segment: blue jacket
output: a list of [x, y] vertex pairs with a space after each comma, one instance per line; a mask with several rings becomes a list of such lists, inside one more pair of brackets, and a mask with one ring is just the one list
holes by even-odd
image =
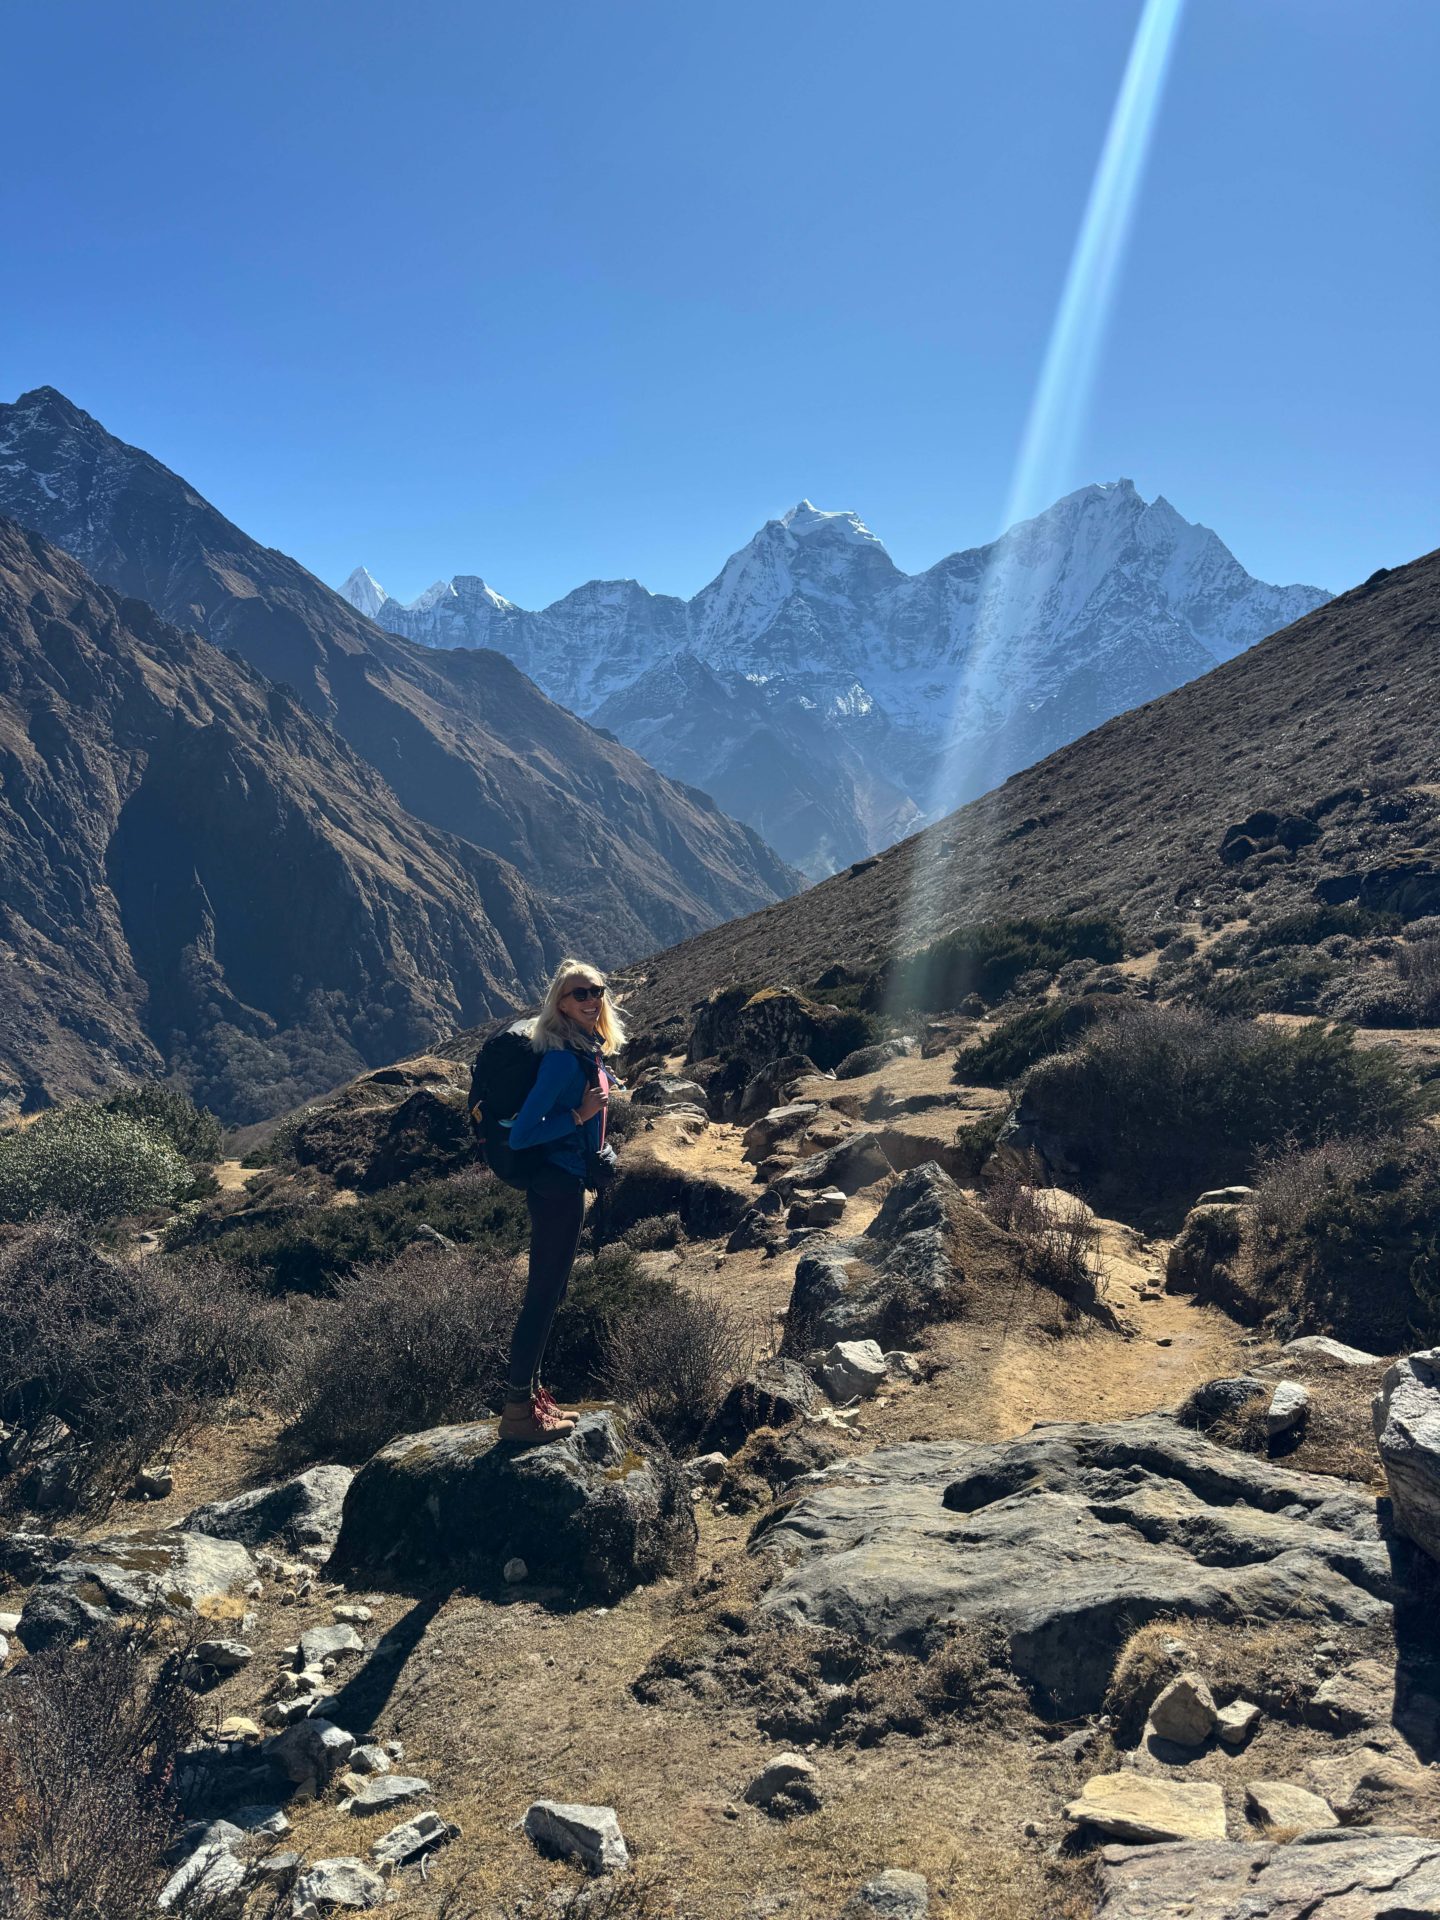
[[510, 1145], [515, 1151], [542, 1146], [546, 1161], [579, 1178], [584, 1179], [588, 1152], [597, 1151], [601, 1144], [602, 1115], [597, 1114], [580, 1129], [575, 1123], [571, 1113], [581, 1105], [588, 1083], [580, 1056], [571, 1048], [554, 1048], [543, 1053], [536, 1080], [510, 1127]]

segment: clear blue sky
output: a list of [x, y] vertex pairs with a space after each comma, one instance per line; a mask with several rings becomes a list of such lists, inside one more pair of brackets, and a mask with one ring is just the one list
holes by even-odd
[[[764, 521], [801, 497], [860, 512], [907, 570], [994, 535], [1077, 226], [1140, 9], [1138, 0], [725, 1], [551, 0], [326, 0], [14, 0], [5, 12], [6, 108], [0, 134], [0, 396], [48, 382], [183, 473], [249, 531], [336, 582], [359, 560], [406, 598], [440, 575], [472, 570], [529, 606], [600, 574], [689, 595]], [[1189, 0], [1086, 424], [1066, 486], [1126, 475], [1214, 528], [1259, 575], [1339, 587], [1440, 544], [1440, 149], [1435, 102], [1440, 16], [1435, 0]]]

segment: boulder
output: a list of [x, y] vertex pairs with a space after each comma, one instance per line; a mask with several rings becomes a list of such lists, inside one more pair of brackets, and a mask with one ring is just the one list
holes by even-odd
[[297, 1720], [269, 1743], [266, 1754], [272, 1764], [296, 1786], [312, 1783], [320, 1790], [346, 1765], [357, 1743], [350, 1732], [323, 1718], [315, 1717]]
[[167, 1912], [179, 1905], [186, 1914], [202, 1913], [208, 1906], [221, 1902], [240, 1888], [246, 1878], [246, 1868], [224, 1840], [204, 1844], [186, 1858], [167, 1881], [157, 1897], [158, 1908]]
[[371, 1191], [418, 1178], [437, 1179], [474, 1163], [475, 1143], [464, 1094], [459, 1087], [418, 1088], [392, 1112], [357, 1183], [363, 1191]]
[[421, 1777], [391, 1773], [370, 1776], [344, 1803], [347, 1810], [359, 1817], [384, 1811], [417, 1798], [431, 1797], [433, 1791], [429, 1782]]
[[[731, 1097], [732, 1117], [746, 1121], [775, 1106], [789, 1103], [795, 1091], [805, 1081], [819, 1076], [821, 1070], [806, 1053], [791, 1053], [753, 1068], [747, 1063], [735, 1062], [736, 1067], [745, 1065], [740, 1084]], [[716, 1104], [712, 1088], [712, 1112]]]
[[1201, 1841], [1136, 1848], [1105, 1846], [1099, 1860], [1096, 1920], [1260, 1920], [1411, 1920], [1440, 1910], [1440, 1840], [1359, 1829], [1316, 1834], [1293, 1844], [1254, 1844]]
[[1260, 1780], [1246, 1783], [1246, 1812], [1254, 1822], [1269, 1828], [1305, 1833], [1339, 1826], [1337, 1817], [1323, 1798], [1289, 1782]]
[[69, 1642], [98, 1628], [144, 1613], [158, 1605], [168, 1612], [210, 1620], [239, 1622], [245, 1613], [245, 1589], [256, 1576], [256, 1565], [244, 1545], [171, 1530], [153, 1530], [105, 1537], [85, 1544], [49, 1570], [30, 1594], [20, 1618], [19, 1637], [31, 1653], [58, 1642]]
[[320, 1666], [326, 1659], [364, 1651], [364, 1641], [354, 1627], [346, 1623], [338, 1622], [329, 1626], [309, 1629], [301, 1635], [295, 1666], [296, 1671], [302, 1672], [309, 1668]]
[[938, 1647], [952, 1623], [995, 1624], [1006, 1636], [1011, 1664], [1045, 1710], [1073, 1717], [1101, 1710], [1115, 1657], [1136, 1627], [1161, 1617], [1284, 1623], [1288, 1631], [1385, 1628], [1391, 1620], [1392, 1571], [1372, 1499], [1359, 1488], [1219, 1447], [1162, 1413], [1108, 1423], [1057, 1423], [997, 1444], [923, 1442], [887, 1448], [831, 1466], [754, 1538], [755, 1549], [776, 1552], [784, 1569], [761, 1603], [762, 1612], [793, 1625], [835, 1629], [863, 1641], [922, 1655]]
[[217, 1638], [200, 1641], [194, 1649], [194, 1659], [199, 1666], [218, 1672], [233, 1672], [249, 1664], [254, 1656], [251, 1646], [237, 1640]]
[[1213, 1300], [1227, 1306], [1236, 1302], [1236, 1268], [1243, 1245], [1246, 1213], [1238, 1204], [1228, 1203], [1197, 1206], [1188, 1214], [1166, 1258], [1165, 1283], [1167, 1292], [1195, 1294], [1201, 1300]]
[[837, 1225], [843, 1216], [847, 1197], [837, 1188], [830, 1188], [814, 1194], [800, 1193], [794, 1197], [787, 1216], [787, 1224], [790, 1228], [823, 1229]]
[[525, 1834], [543, 1851], [560, 1857], [576, 1859], [592, 1873], [623, 1869], [629, 1866], [629, 1855], [613, 1808], [538, 1800], [527, 1809], [523, 1823]]
[[912, 1049], [912, 1043], [904, 1039], [892, 1039], [860, 1048], [842, 1058], [834, 1068], [837, 1081], [861, 1077], [880, 1070], [891, 1061], [908, 1055]]
[[1380, 1725], [1388, 1725], [1392, 1716], [1396, 1679], [1394, 1672], [1379, 1660], [1363, 1659], [1346, 1666], [1322, 1682], [1312, 1695], [1305, 1715], [1312, 1724], [1332, 1732], [1349, 1732]]
[[870, 1132], [860, 1132], [798, 1163], [779, 1177], [774, 1184], [784, 1199], [791, 1200], [800, 1189], [837, 1188], [842, 1194], [851, 1195], [893, 1173], [894, 1169], [877, 1135]]
[[864, 1399], [873, 1396], [885, 1382], [888, 1370], [883, 1353], [875, 1340], [838, 1342], [829, 1349], [817, 1369], [820, 1382], [833, 1402], [843, 1403], [857, 1397]]
[[929, 1913], [929, 1892], [927, 1880], [921, 1874], [899, 1869], [886, 1869], [852, 1896], [841, 1910], [841, 1920], [926, 1920]]
[[1243, 1700], [1238, 1700], [1217, 1711], [1215, 1732], [1222, 1746], [1235, 1750], [1241, 1748], [1252, 1735], [1259, 1723], [1261, 1716], [1259, 1705]]
[[1382, 1357], [1345, 1344], [1328, 1336], [1310, 1335], [1296, 1338], [1286, 1343], [1281, 1349], [1282, 1355], [1293, 1358], [1326, 1360], [1347, 1367], [1362, 1367], [1385, 1364]]
[[698, 1443], [703, 1450], [717, 1449], [728, 1455], [738, 1450], [750, 1433], [762, 1427], [779, 1428], [822, 1407], [824, 1397], [809, 1372], [795, 1360], [774, 1357], [762, 1363], [729, 1390]]
[[857, 1040], [864, 1039], [864, 1021], [853, 1012], [809, 1000], [805, 995], [783, 986], [768, 986], [754, 991], [744, 986], [721, 990], [697, 1009], [686, 1059], [699, 1060], [718, 1055], [736, 1055], [756, 1063], [782, 1060], [786, 1055], [804, 1054], [821, 1068], [830, 1068], [855, 1049]]
[[27, 1589], [77, 1549], [78, 1542], [74, 1538], [60, 1534], [49, 1535], [21, 1530], [0, 1534], [0, 1588], [12, 1585]]
[[1267, 1391], [1267, 1382], [1255, 1375], [1221, 1376], [1194, 1388], [1181, 1407], [1179, 1417], [1186, 1423], [1208, 1431], [1223, 1419], [1233, 1419], [1255, 1397]]
[[309, 1906], [322, 1913], [331, 1910], [369, 1910], [379, 1906], [388, 1898], [384, 1880], [356, 1857], [340, 1857], [318, 1861], [299, 1878], [294, 1891], [293, 1912], [300, 1917]]
[[1114, 1840], [1136, 1843], [1180, 1841], [1190, 1839], [1224, 1839], [1227, 1832], [1223, 1792], [1218, 1784], [1152, 1778], [1132, 1770], [1092, 1777], [1083, 1786], [1080, 1797], [1066, 1805], [1065, 1818]]
[[748, 1126], [743, 1137], [744, 1157], [751, 1162], [763, 1159], [782, 1142], [802, 1133], [820, 1109], [815, 1102], [795, 1102], [772, 1108]]
[[1440, 1563], [1440, 1346], [1399, 1360], [1386, 1370], [1373, 1406], [1374, 1429], [1390, 1492], [1395, 1530], [1434, 1560]]
[[1271, 1440], [1297, 1429], [1307, 1419], [1310, 1403], [1309, 1390], [1299, 1383], [1286, 1381], [1276, 1386], [1266, 1411], [1266, 1433]]
[[631, 1105], [653, 1112], [679, 1107], [692, 1107], [708, 1114], [706, 1090], [694, 1081], [662, 1073], [652, 1077], [636, 1088], [631, 1095]]
[[343, 1501], [355, 1474], [344, 1465], [317, 1466], [283, 1483], [251, 1491], [197, 1508], [178, 1524], [184, 1531], [261, 1547], [279, 1543], [295, 1548], [307, 1545], [332, 1547], [338, 1534]]
[[400, 1867], [459, 1836], [461, 1830], [454, 1823], [448, 1822], [432, 1811], [419, 1814], [410, 1820], [393, 1828], [371, 1846], [372, 1857], [383, 1872]]
[[532, 1575], [603, 1601], [690, 1564], [697, 1530], [687, 1479], [667, 1451], [646, 1446], [621, 1409], [607, 1408], [584, 1413], [566, 1439], [527, 1449], [498, 1443], [494, 1420], [442, 1428], [394, 1440], [361, 1469], [347, 1497], [334, 1566], [429, 1577], [438, 1572], [496, 1578], [510, 1558], [523, 1558]]
[[1183, 1747], [1198, 1748], [1205, 1744], [1216, 1727], [1217, 1711], [1209, 1687], [1201, 1676], [1192, 1672], [1181, 1674], [1164, 1689], [1152, 1704], [1149, 1719], [1154, 1732], [1164, 1739]]
[[815, 1767], [804, 1755], [787, 1751], [772, 1759], [748, 1785], [743, 1796], [746, 1803], [768, 1811], [785, 1814], [818, 1810], [820, 1803]]

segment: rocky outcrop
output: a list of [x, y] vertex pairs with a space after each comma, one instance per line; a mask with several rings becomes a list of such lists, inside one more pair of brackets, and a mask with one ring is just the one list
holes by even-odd
[[332, 1566], [402, 1582], [464, 1577], [498, 1581], [507, 1562], [518, 1557], [537, 1581], [605, 1600], [685, 1566], [693, 1555], [696, 1529], [687, 1479], [667, 1452], [644, 1445], [619, 1409], [586, 1412], [568, 1438], [525, 1450], [497, 1442], [495, 1421], [442, 1428], [394, 1440], [361, 1469], [348, 1493]]
[[1015, 1272], [1013, 1244], [939, 1167], [930, 1162], [903, 1175], [889, 1191], [877, 1215], [862, 1235], [847, 1239], [816, 1238], [797, 1263], [783, 1346], [789, 1355], [829, 1346], [837, 1341], [871, 1338], [890, 1348], [928, 1322], [955, 1314], [968, 1291], [981, 1289]]
[[245, 1589], [256, 1576], [256, 1565], [243, 1544], [173, 1530], [151, 1530], [102, 1538], [80, 1547], [45, 1574], [29, 1596], [20, 1617], [19, 1638], [31, 1652], [58, 1642], [70, 1642], [98, 1628], [160, 1608], [173, 1614], [202, 1617], [212, 1622], [243, 1617]]
[[1223, 1920], [1382, 1920], [1413, 1920], [1440, 1910], [1440, 1841], [1393, 1832], [1324, 1831], [1287, 1844], [1198, 1841], [1138, 1847], [1106, 1846], [1099, 1861], [1097, 1920]]
[[254, 1490], [195, 1509], [179, 1524], [184, 1531], [257, 1546], [281, 1543], [292, 1548], [314, 1546], [333, 1547], [338, 1536], [343, 1502], [354, 1476], [350, 1468], [338, 1465], [315, 1467], [286, 1482]]
[[1160, 1616], [1285, 1621], [1293, 1632], [1323, 1620], [1363, 1629], [1389, 1620], [1393, 1577], [1371, 1499], [1345, 1485], [1229, 1452], [1160, 1414], [1103, 1425], [1056, 1424], [999, 1445], [919, 1444], [886, 1449], [832, 1468], [756, 1540], [787, 1563], [762, 1605], [767, 1614], [797, 1624], [838, 1629], [860, 1640], [915, 1653], [927, 1651], [950, 1622], [993, 1623], [1006, 1635], [1012, 1665], [1044, 1709], [1068, 1715], [1099, 1710], [1117, 1651], [1137, 1626]]
[[752, 989], [744, 986], [728, 988], [710, 997], [695, 1013], [686, 1059], [701, 1060], [716, 1056], [739, 1057], [757, 1067], [793, 1055], [805, 1056], [822, 1070], [833, 1067], [852, 1052], [865, 1034], [865, 1020], [851, 1011], [815, 1002], [790, 988], [775, 986]]
[[701, 1450], [718, 1449], [728, 1454], [739, 1448], [750, 1434], [760, 1428], [779, 1428], [823, 1405], [825, 1399], [810, 1373], [794, 1361], [772, 1357], [731, 1387], [700, 1439]]
[[1373, 1407], [1374, 1428], [1390, 1491], [1396, 1530], [1440, 1564], [1440, 1348], [1432, 1348], [1396, 1362], [1386, 1371]]

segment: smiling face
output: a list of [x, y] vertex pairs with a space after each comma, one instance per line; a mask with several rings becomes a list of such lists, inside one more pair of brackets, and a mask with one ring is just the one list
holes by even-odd
[[586, 1033], [594, 1033], [599, 1021], [605, 990], [588, 979], [578, 978], [567, 983], [559, 998], [559, 1006], [562, 1012]]

